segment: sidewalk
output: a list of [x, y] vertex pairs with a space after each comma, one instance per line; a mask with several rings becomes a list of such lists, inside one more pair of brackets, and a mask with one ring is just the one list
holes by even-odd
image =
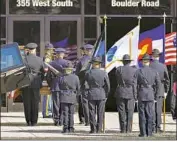
[[[170, 113], [166, 115], [166, 132], [164, 133], [159, 134], [155, 134], [154, 137], [148, 138], [139, 138], [138, 136], [139, 132], [138, 119], [138, 115], [136, 112], [134, 115], [133, 129], [133, 133], [131, 134], [120, 134], [119, 130], [120, 132], [118, 121], [118, 114], [116, 113], [106, 113], [106, 133], [102, 134], [89, 134], [90, 129], [89, 126], [79, 125], [78, 114], [75, 114], [75, 133], [73, 134], [61, 134], [62, 128], [61, 126], [53, 126], [53, 120], [50, 118], [42, 118], [41, 112], [39, 115], [38, 124], [39, 125], [31, 127], [29, 126], [26, 126], [24, 114], [23, 112], [10, 112], [8, 113], [1, 113], [1, 139], [26, 140], [148, 140], [175, 140], [176, 138], [176, 122], [172, 120]], [[162, 127], [163, 129], [163, 124]]]

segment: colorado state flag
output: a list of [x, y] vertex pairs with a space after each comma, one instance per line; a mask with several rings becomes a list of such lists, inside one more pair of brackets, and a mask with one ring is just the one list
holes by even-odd
[[[164, 63], [164, 52], [165, 36], [165, 25], [163, 24], [151, 30], [141, 33], [139, 39], [139, 48], [138, 46], [139, 54], [138, 59], [141, 59], [144, 54], [146, 53], [151, 54], [153, 49], [157, 49], [162, 53], [160, 58], [160, 62]], [[139, 66], [141, 66], [141, 63], [139, 63]]]

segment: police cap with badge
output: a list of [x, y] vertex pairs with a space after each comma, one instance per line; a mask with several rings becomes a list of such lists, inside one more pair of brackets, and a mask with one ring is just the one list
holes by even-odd
[[125, 54], [122, 59], [122, 60], [119, 61], [133, 61], [130, 57], [130, 55], [126, 54]]
[[45, 49], [48, 50], [54, 50], [54, 48], [53, 44], [52, 44], [48, 42], [45, 44]]
[[152, 60], [152, 59], [149, 54], [145, 53], [147, 54], [144, 54], [142, 58], [141, 57], [140, 61], [148, 61]]
[[96, 63], [101, 64], [102, 62], [102, 58], [98, 56], [97, 57], [93, 57], [93, 60], [92, 58], [91, 63]]
[[29, 43], [23, 48], [27, 49], [32, 50], [37, 48], [39, 46], [35, 43]]
[[65, 53], [67, 51], [65, 49], [61, 48], [56, 48], [55, 50], [56, 54]]
[[92, 50], [94, 46], [90, 44], [85, 44], [83, 47], [83, 49], [88, 50]]

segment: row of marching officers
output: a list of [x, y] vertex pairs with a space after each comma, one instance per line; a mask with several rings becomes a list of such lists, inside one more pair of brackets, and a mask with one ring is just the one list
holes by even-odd
[[[84, 55], [77, 64], [76, 69], [76, 74], [73, 73], [73, 68], [70, 61], [64, 59], [64, 49], [60, 48], [56, 49], [56, 59], [49, 64], [62, 73], [60, 76], [54, 76], [49, 70], [47, 80], [52, 93], [53, 107], [53, 117], [55, 125], [63, 125], [63, 132], [74, 132], [74, 121], [73, 117], [74, 113], [74, 104], [78, 101], [83, 109], [80, 113], [81, 123], [85, 120], [86, 125], [90, 125], [91, 133], [101, 132], [102, 128], [105, 105], [110, 89], [110, 85], [109, 78], [106, 72], [100, 69], [101, 67], [101, 60], [99, 57], [91, 58], [91, 51], [93, 46], [89, 45], [84, 45]], [[155, 58], [152, 63], [149, 55], [145, 54], [142, 59], [143, 67], [139, 69], [130, 66], [131, 60], [129, 55], [124, 55], [122, 60], [123, 66], [117, 68], [116, 73], [118, 85], [115, 94], [117, 102], [117, 107], [119, 114], [121, 130], [122, 133], [132, 131], [132, 124], [135, 101], [138, 100], [139, 123], [140, 129], [140, 136], [151, 136], [153, 130], [159, 131], [160, 130], [162, 102], [164, 95], [164, 90], [166, 94], [169, 88], [169, 79], [166, 67], [157, 61], [160, 55], [158, 50], [153, 50], [152, 56]], [[31, 82], [31, 86], [24, 88], [23, 96], [24, 98], [25, 115], [28, 126], [37, 124], [39, 96], [39, 90], [41, 86], [40, 82], [42, 79], [42, 74], [45, 70], [44, 64], [40, 57], [35, 56], [35, 49], [38, 45], [30, 43], [25, 47], [29, 49], [26, 60], [33, 82]], [[92, 65], [92, 69], [86, 71], [82, 77], [78, 78], [86, 63], [91, 60]], [[95, 116], [97, 112], [97, 123]], [[38, 86], [34, 83], [38, 82]]]
[[142, 61], [143, 67], [137, 70], [134, 66], [130, 66], [131, 60], [129, 55], [124, 55], [122, 60], [123, 62], [123, 66], [118, 67], [116, 71], [117, 82], [118, 84], [115, 95], [117, 102], [117, 108], [119, 113], [119, 117], [121, 133], [128, 133], [132, 131], [133, 114], [134, 110], [135, 102], [138, 101], [139, 123], [140, 133], [140, 137], [148, 136], [152, 136], [152, 132], [160, 132], [161, 117], [162, 109], [162, 102], [168, 91], [169, 87], [169, 78], [166, 66], [160, 63], [159, 64], [159, 59], [160, 53], [158, 49], [154, 49], [152, 53], [153, 61], [150, 55], [146, 54], [142, 57]]

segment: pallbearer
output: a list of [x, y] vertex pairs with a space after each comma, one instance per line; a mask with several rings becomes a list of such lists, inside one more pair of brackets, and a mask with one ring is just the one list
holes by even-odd
[[[93, 68], [90, 70], [86, 72], [85, 80], [88, 84], [89, 88], [88, 95], [89, 107], [90, 125], [91, 130], [90, 133], [96, 133], [94, 132], [100, 133], [102, 129], [103, 119], [103, 115], [104, 115], [106, 99], [108, 98], [108, 94], [110, 90], [110, 83], [108, 75], [105, 71], [100, 69], [102, 61], [101, 58], [97, 57], [95, 57], [94, 59], [93, 57], [92, 64]], [[97, 112], [97, 122], [96, 119], [96, 113], [94, 112]]]
[[[45, 94], [43, 97], [42, 108], [42, 112], [43, 118], [48, 118], [52, 117], [52, 99], [51, 94]], [[50, 43], [46, 43], [45, 48], [45, 53], [44, 62], [49, 63], [54, 59], [53, 56], [54, 58], [53, 52], [54, 54], [54, 48], [52, 44]]]
[[80, 71], [85, 67], [86, 67], [88, 62], [90, 61], [92, 53], [93, 45], [87, 44], [85, 45], [84, 46], [84, 55], [80, 60], [76, 66], [76, 73], [79, 77], [81, 85], [81, 89], [82, 105], [84, 114], [85, 122], [85, 126], [88, 126], [89, 124], [89, 116], [88, 101], [87, 96], [88, 98], [88, 92], [89, 90], [88, 85], [87, 83], [83, 83], [83, 81], [85, 74], [85, 69], [84, 71]]
[[159, 62], [160, 53], [158, 49], [154, 49], [152, 52], [153, 62], [151, 62], [150, 67], [158, 72], [160, 76], [161, 81], [161, 85], [160, 94], [157, 98], [157, 101], [155, 106], [153, 122], [153, 131], [156, 132], [161, 132], [161, 126], [160, 128], [161, 122], [161, 118], [163, 102], [164, 97], [166, 98], [169, 88], [170, 83], [169, 78], [169, 77], [166, 65], [163, 64]]
[[26, 121], [28, 126], [33, 126], [37, 124], [38, 116], [39, 105], [40, 97], [40, 89], [42, 86], [42, 79], [44, 75], [45, 66], [44, 65], [43, 59], [37, 56], [36, 57], [36, 52], [37, 44], [35, 43], [30, 43], [25, 46], [25, 49], [28, 49], [27, 54], [25, 57], [24, 61], [27, 66], [29, 72], [30, 82], [31, 82], [30, 86], [23, 88], [22, 91], [24, 107]]
[[[56, 77], [52, 77], [52, 79], [51, 83], [49, 83], [51, 88], [52, 93], [53, 107], [53, 114], [54, 124], [55, 126], [60, 125], [64, 124], [63, 123], [61, 111], [60, 100], [60, 96], [59, 79], [61, 77], [54, 76]], [[60, 72], [63, 73], [63, 67], [67, 66], [68, 60], [63, 59], [65, 55], [65, 51], [66, 52], [63, 48], [58, 48], [55, 50], [56, 54], [56, 59], [49, 64], [52, 66]], [[48, 79], [49, 81], [51, 78], [51, 77]]]
[[63, 133], [72, 132], [74, 132], [74, 112], [75, 105], [77, 101], [77, 99], [76, 98], [79, 92], [80, 86], [79, 77], [74, 74], [73, 73], [73, 66], [71, 62], [68, 62], [68, 66], [67, 64], [64, 69], [64, 74], [60, 79], [59, 81], [60, 93], [61, 111], [63, 115]]
[[[143, 64], [143, 68], [137, 70], [135, 76], [137, 83], [138, 90], [137, 91], [138, 106], [139, 118], [140, 137], [151, 136], [152, 136], [152, 132], [153, 116], [154, 101], [159, 97], [160, 93], [159, 93], [161, 85], [160, 77], [158, 73], [156, 71], [149, 67], [150, 63], [150, 56], [147, 54], [145, 54], [142, 59], [141, 58]], [[155, 92], [155, 96], [154, 94]]]
[[118, 83], [115, 95], [117, 104], [117, 108], [119, 113], [119, 118], [121, 133], [128, 133], [132, 131], [133, 114], [134, 110], [135, 101], [137, 98], [137, 88], [136, 90], [137, 84], [133, 81], [135, 80], [134, 76], [137, 68], [130, 66], [131, 60], [129, 55], [127, 54], [126, 53], [123, 57], [122, 61], [124, 66], [121, 66], [116, 69], [116, 73], [117, 83]]

